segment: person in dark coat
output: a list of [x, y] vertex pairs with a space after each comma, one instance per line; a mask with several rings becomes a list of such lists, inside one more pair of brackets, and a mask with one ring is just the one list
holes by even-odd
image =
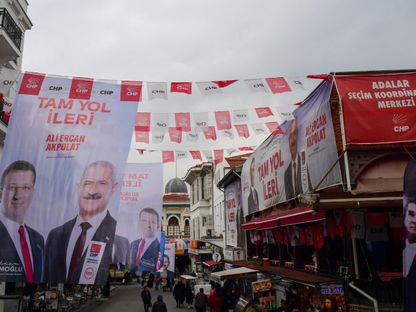
[[191, 308], [193, 302], [194, 296], [192, 289], [189, 283], [187, 283], [185, 289], [185, 295], [186, 303], [189, 309], [190, 308]]
[[147, 286], [144, 286], [144, 287], [141, 293], [141, 297], [144, 305], [144, 308], [145, 312], [148, 312], [151, 305], [151, 294]]
[[208, 302], [208, 298], [207, 295], [204, 294], [204, 289], [202, 288], [200, 288], [199, 292], [195, 297], [195, 306], [196, 312], [205, 312], [206, 310], [206, 306]]
[[157, 297], [157, 301], [153, 304], [151, 312], [167, 312], [167, 308], [166, 303], [163, 302], [163, 297], [164, 296], [160, 295]]
[[181, 281], [178, 281], [173, 290], [173, 295], [176, 301], [176, 307], [178, 308], [182, 306], [185, 298], [185, 288]]

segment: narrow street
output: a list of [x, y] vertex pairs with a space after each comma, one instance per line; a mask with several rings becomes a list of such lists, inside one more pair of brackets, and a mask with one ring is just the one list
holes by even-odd
[[[124, 312], [133, 311], [144, 312], [143, 304], [140, 295], [142, 288], [140, 285], [135, 283], [127, 286], [121, 285], [117, 285], [111, 292], [110, 298], [100, 301], [94, 301], [87, 305], [79, 311], [89, 311], [111, 312], [109, 311]], [[158, 295], [163, 295], [164, 301], [167, 305], [168, 311], [193, 311], [193, 309], [183, 308], [176, 308], [176, 303], [171, 292], [163, 292], [160, 290], [151, 289], [152, 303], [156, 301]]]

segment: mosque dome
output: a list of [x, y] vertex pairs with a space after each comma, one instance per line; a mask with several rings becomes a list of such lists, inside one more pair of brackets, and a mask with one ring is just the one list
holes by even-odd
[[165, 187], [165, 194], [174, 193], [179, 193], [188, 194], [187, 186], [186, 185], [184, 181], [178, 178], [174, 178], [170, 180], [169, 180]]

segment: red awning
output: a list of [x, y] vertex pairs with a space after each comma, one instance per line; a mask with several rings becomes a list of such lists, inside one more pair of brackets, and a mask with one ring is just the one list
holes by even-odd
[[286, 226], [319, 221], [325, 219], [325, 212], [321, 210], [316, 212], [311, 205], [307, 207], [297, 208], [274, 215], [269, 216], [253, 220], [242, 225], [241, 228], [244, 230], [251, 230], [255, 229], [260, 230], [264, 230], [274, 228], [281, 226]]
[[223, 264], [223, 262], [211, 261], [207, 261], [203, 262], [203, 265], [210, 267], [218, 265]]

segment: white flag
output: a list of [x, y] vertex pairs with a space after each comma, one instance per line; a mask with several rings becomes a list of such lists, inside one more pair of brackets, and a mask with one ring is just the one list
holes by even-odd
[[194, 129], [196, 128], [191, 128], [191, 131], [190, 132], [186, 132], [187, 140], [187, 141], [194, 142], [198, 140], [199, 136], [198, 132]]
[[196, 82], [197, 85], [201, 93], [201, 94], [206, 95], [214, 94], [218, 93], [222, 93], [221, 88], [215, 83], [211, 81], [206, 81], [208, 82]]
[[17, 91], [17, 87], [19, 71], [17, 70], [10, 69], [5, 67], [0, 67], [0, 93], [3, 93], [4, 97], [8, 97], [10, 99], [14, 98], [15, 94]]
[[186, 151], [176, 151], [176, 159], [181, 159], [188, 158], [188, 152]]
[[156, 131], [152, 131], [151, 133], [152, 139], [152, 143], [156, 143], [156, 144], [164, 142], [163, 141], [165, 136], [165, 132]]
[[265, 128], [263, 123], [257, 123], [255, 124], [251, 124], [251, 126], [256, 135], [264, 134], [268, 134], [268, 133]]
[[208, 112], [197, 112], [193, 113], [193, 124], [195, 127], [202, 128], [209, 126], [209, 116]]
[[160, 131], [166, 132], [169, 126], [169, 114], [167, 113], [152, 113], [151, 123], [151, 127]]
[[263, 92], [267, 93], [268, 91], [268, 89], [263, 79], [246, 79], [248, 80], [244, 80], [248, 88], [253, 92]]
[[213, 157], [212, 152], [211, 150], [203, 150], [202, 152], [208, 162], [212, 162], [213, 161]]
[[225, 150], [228, 156], [230, 156], [234, 153], [238, 151], [238, 150], [234, 148], [230, 148]]
[[221, 130], [221, 132], [224, 136], [225, 137], [226, 137], [230, 139], [234, 139], [234, 133], [233, 129], [228, 129], [224, 130]]
[[291, 77], [293, 78], [288, 78], [286, 79], [292, 89], [303, 90], [305, 90], [305, 88], [300, 78], [298, 77]]
[[232, 113], [233, 123], [237, 124], [240, 123], [247, 123], [249, 119], [248, 116], [249, 113], [248, 110], [244, 109], [245, 110], [233, 110]]
[[158, 98], [167, 100], [168, 99], [167, 92], [167, 82], [147, 82], [148, 99], [151, 100]]

